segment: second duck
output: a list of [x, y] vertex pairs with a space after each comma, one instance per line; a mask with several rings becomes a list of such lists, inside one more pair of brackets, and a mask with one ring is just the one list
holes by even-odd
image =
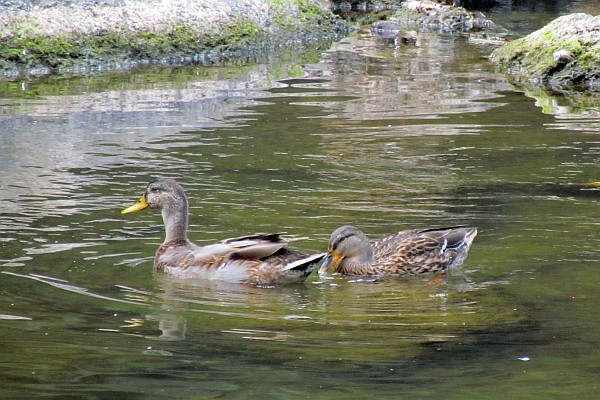
[[328, 253], [319, 271], [320, 274], [331, 272], [347, 275], [414, 275], [432, 272], [440, 272], [459, 265], [463, 262], [477, 233], [477, 229], [473, 227], [457, 227], [405, 230], [382, 238], [370, 243], [365, 234], [353, 226], [347, 225], [334, 230], [329, 241]]

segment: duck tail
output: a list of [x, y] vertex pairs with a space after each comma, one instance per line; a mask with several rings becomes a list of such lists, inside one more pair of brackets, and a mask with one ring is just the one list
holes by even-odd
[[309, 275], [315, 267], [317, 263], [319, 263], [326, 255], [326, 253], [316, 254], [307, 256], [289, 263], [282, 269], [285, 271], [289, 271], [302, 272], [307, 275]]
[[470, 247], [471, 244], [478, 233], [478, 229], [475, 227], [471, 227], [469, 228], [465, 228], [468, 229], [466, 236], [466, 241], [468, 246]]

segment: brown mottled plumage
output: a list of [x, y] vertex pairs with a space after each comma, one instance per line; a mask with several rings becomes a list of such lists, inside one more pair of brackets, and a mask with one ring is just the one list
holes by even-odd
[[212, 279], [260, 285], [285, 284], [302, 282], [326, 254], [306, 255], [298, 251], [285, 249], [285, 245], [291, 241], [283, 238], [278, 234], [258, 234], [228, 239], [212, 245], [198, 246], [187, 239], [188, 217], [188, 203], [183, 189], [175, 180], [156, 180], [149, 183], [142, 197], [133, 205], [120, 212], [126, 214], [149, 208], [161, 210], [166, 233], [165, 240], [157, 250], [154, 261], [155, 270], [184, 278], [193, 278]]
[[347, 275], [413, 275], [431, 272], [439, 272], [458, 265], [462, 263], [466, 257], [473, 240], [477, 234], [477, 229], [472, 227], [455, 227], [420, 230], [416, 229], [406, 230], [390, 235], [370, 243], [366, 236], [354, 226], [345, 225], [337, 229], [332, 233], [329, 244], [328, 253], [318, 273], [330, 271]]

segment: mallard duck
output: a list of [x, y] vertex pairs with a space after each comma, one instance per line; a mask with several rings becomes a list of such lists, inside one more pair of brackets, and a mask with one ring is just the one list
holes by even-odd
[[415, 229], [405, 230], [385, 237], [370, 243], [365, 234], [353, 226], [347, 225], [334, 230], [329, 241], [328, 253], [319, 271], [320, 275], [329, 271], [347, 275], [412, 275], [442, 271], [461, 264], [466, 257], [473, 240], [477, 234], [477, 229], [472, 227], [460, 227], [436, 228], [421, 230]]
[[183, 189], [176, 181], [160, 179], [150, 182], [141, 198], [133, 205], [122, 210], [122, 214], [132, 213], [148, 208], [161, 209], [166, 235], [165, 239], [156, 252], [154, 260], [155, 271], [167, 273], [182, 278], [192, 278], [211, 279], [259, 285], [286, 284], [303, 281], [311, 272], [317, 263], [322, 260], [325, 254], [307, 255], [299, 251], [286, 249], [285, 246], [294, 239], [285, 239], [279, 234], [258, 234], [227, 239], [215, 244], [204, 246], [195, 245], [187, 238], [188, 220], [188, 202]]

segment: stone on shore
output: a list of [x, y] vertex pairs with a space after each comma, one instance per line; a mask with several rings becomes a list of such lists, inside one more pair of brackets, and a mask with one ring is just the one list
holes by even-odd
[[560, 91], [577, 89], [582, 90], [600, 91], [600, 16], [593, 16], [582, 13], [578, 13], [559, 17], [541, 29], [532, 33], [525, 37], [506, 44], [494, 51], [489, 59], [499, 66], [501, 70], [511, 76], [516, 84], [530, 84], [547, 89]]
[[477, 12], [470, 12], [461, 7], [450, 4], [453, 2], [441, 2], [429, 0], [408, 0], [402, 2], [400, 6], [388, 20], [375, 23], [372, 29], [378, 33], [391, 33], [403, 31], [412, 30], [419, 32], [431, 32], [444, 35], [454, 35], [466, 32], [485, 31], [489, 31], [497, 29], [493, 22], [485, 18], [484, 14]]

